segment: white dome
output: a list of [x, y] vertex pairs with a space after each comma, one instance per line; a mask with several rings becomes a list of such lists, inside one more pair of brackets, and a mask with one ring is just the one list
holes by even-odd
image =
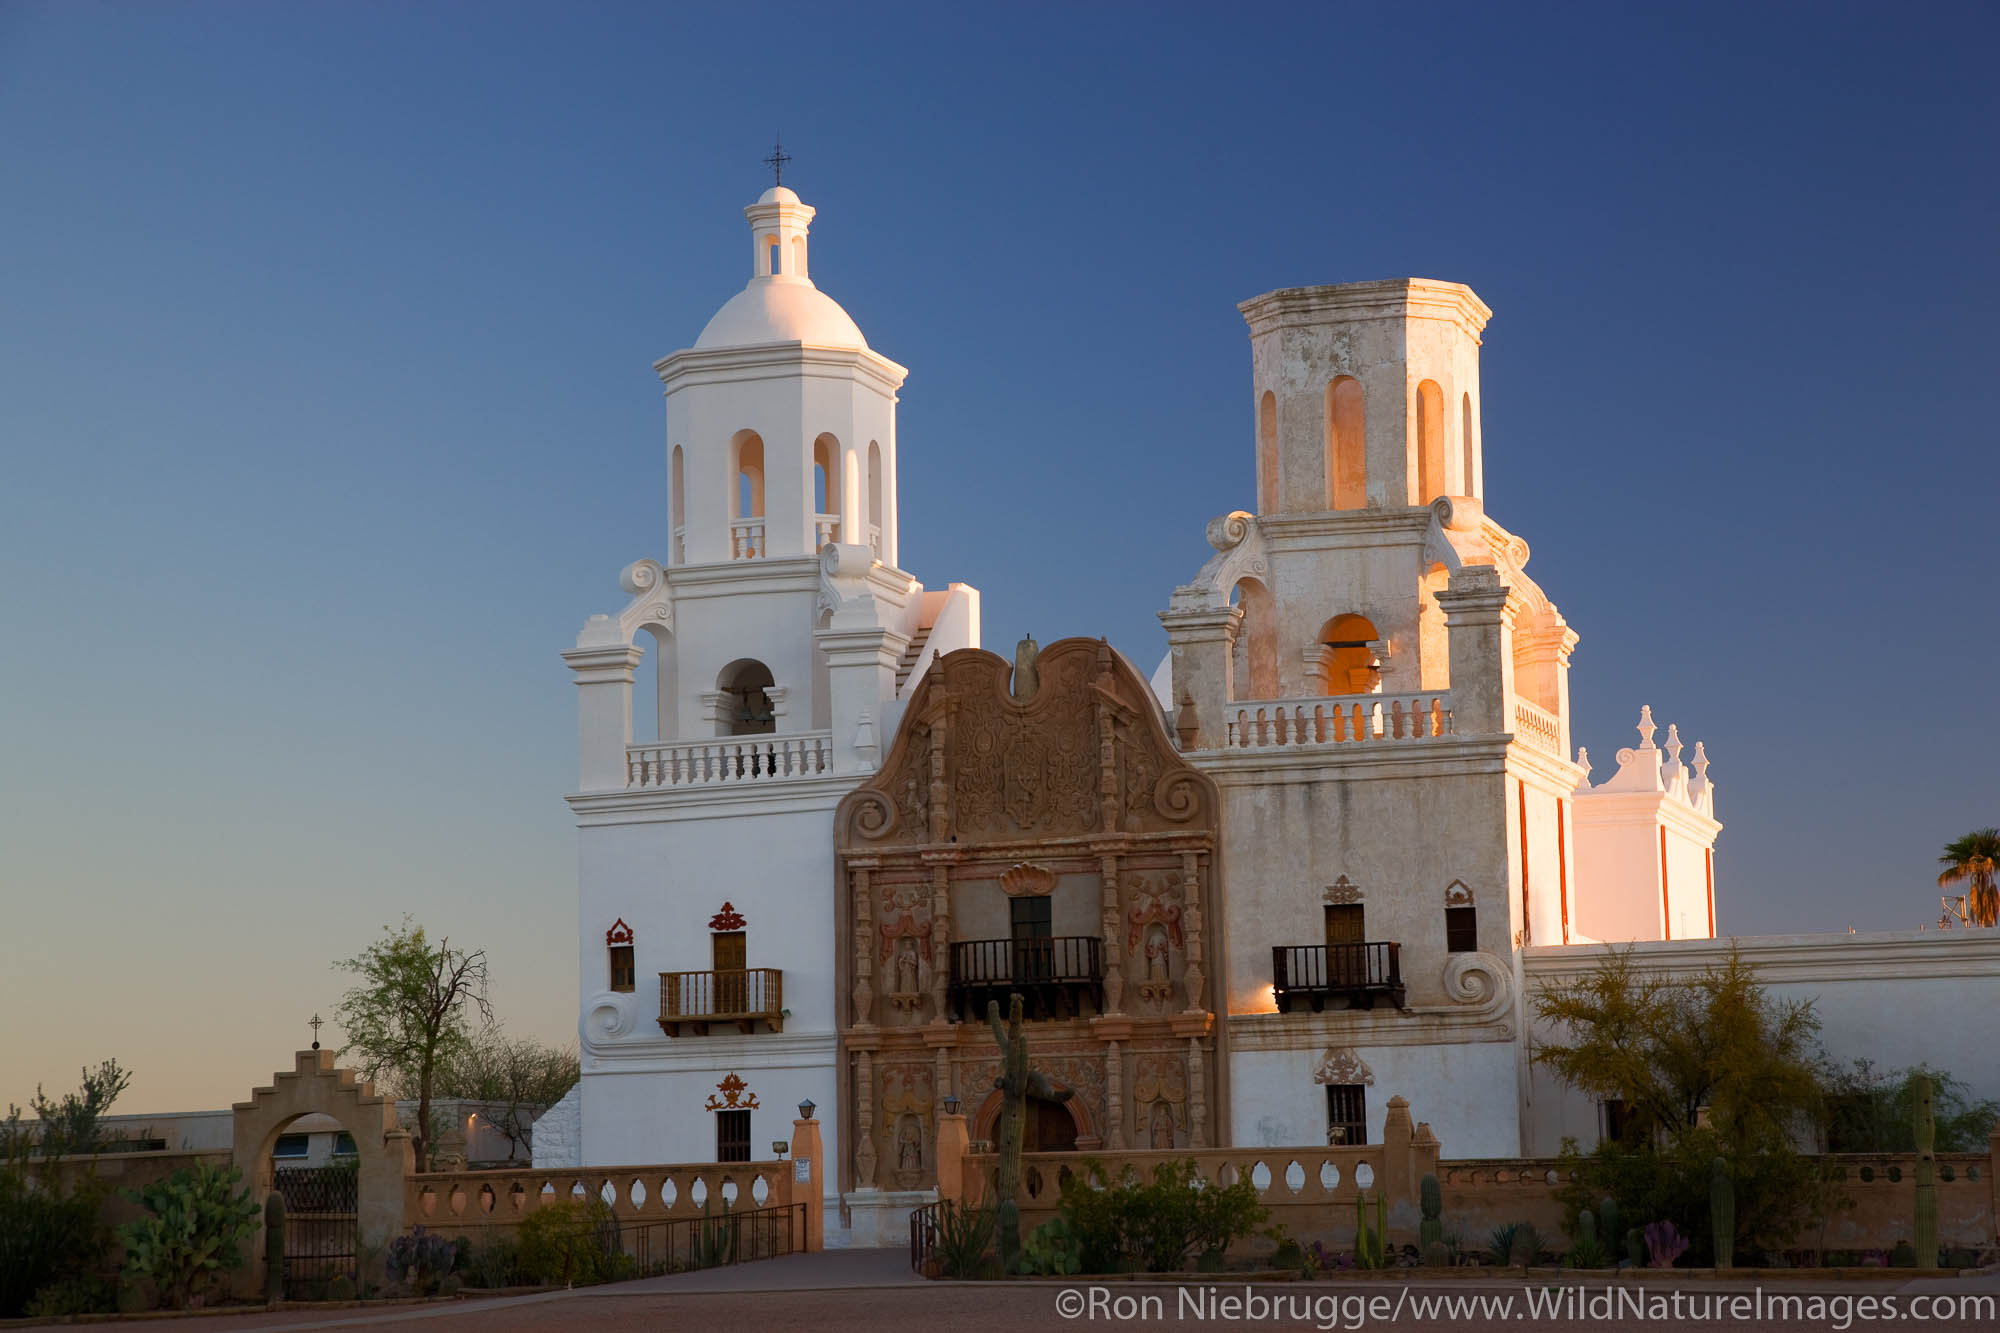
[[778, 185], [765, 191], [758, 200], [759, 205], [777, 202], [796, 204], [801, 202], [800, 197], [789, 188]]
[[790, 342], [867, 350], [867, 344], [859, 328], [840, 305], [804, 279], [755, 278], [713, 315], [694, 345], [698, 349]]

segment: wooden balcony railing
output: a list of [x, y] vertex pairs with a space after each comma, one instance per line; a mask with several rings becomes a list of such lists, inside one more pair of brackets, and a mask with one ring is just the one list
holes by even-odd
[[1336, 1007], [1372, 1007], [1385, 997], [1397, 1008], [1404, 1008], [1405, 989], [1400, 974], [1400, 944], [1396, 941], [1273, 947], [1273, 989], [1279, 1012], [1291, 1012], [1296, 1003], [1308, 1003], [1314, 1012], [1322, 1012], [1332, 1000]]
[[755, 968], [738, 970], [660, 973], [661, 995], [660, 1027], [670, 1036], [679, 1036], [683, 1024], [696, 1035], [706, 1035], [712, 1022], [734, 1022], [745, 1034], [753, 1032], [761, 1021], [772, 1032], [783, 1031], [782, 969]]
[[959, 1019], [975, 1021], [983, 1018], [988, 1000], [997, 1000], [1005, 1007], [1009, 993], [1020, 992], [1027, 1006], [1036, 1016], [1074, 1016], [1080, 1013], [1083, 999], [1089, 998], [1102, 1011], [1102, 941], [1096, 937], [1046, 937], [965, 941], [950, 945], [948, 991], [951, 1005]]

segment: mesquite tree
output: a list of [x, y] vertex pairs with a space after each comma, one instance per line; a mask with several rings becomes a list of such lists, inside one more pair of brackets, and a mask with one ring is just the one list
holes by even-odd
[[418, 1103], [413, 1144], [419, 1171], [431, 1169], [430, 1105], [439, 1069], [461, 1052], [468, 1039], [468, 1010], [490, 1023], [493, 1016], [486, 996], [487, 970], [484, 952], [452, 949], [446, 936], [431, 946], [422, 927], [406, 916], [401, 930], [384, 927], [384, 937], [357, 956], [335, 965], [358, 976], [362, 983], [349, 990], [336, 1009], [336, 1017], [349, 1038], [338, 1054], [357, 1053], [362, 1072], [371, 1079], [386, 1079], [398, 1096], [414, 1096]]

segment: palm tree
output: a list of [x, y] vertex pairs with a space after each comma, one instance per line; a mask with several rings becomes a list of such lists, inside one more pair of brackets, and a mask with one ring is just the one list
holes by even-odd
[[1937, 881], [1942, 889], [1962, 883], [1967, 885], [1967, 914], [1973, 924], [1990, 928], [2000, 922], [2000, 885], [1996, 885], [1996, 862], [2000, 862], [2000, 827], [1972, 831], [1948, 844], [1939, 860], [1944, 868]]

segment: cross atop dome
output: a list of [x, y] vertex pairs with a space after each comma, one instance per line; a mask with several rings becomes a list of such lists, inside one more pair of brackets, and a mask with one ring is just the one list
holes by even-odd
[[771, 167], [774, 173], [774, 185], [782, 187], [782, 172], [785, 165], [793, 159], [783, 152], [780, 136], [774, 144], [773, 154], [762, 161], [767, 165]]

